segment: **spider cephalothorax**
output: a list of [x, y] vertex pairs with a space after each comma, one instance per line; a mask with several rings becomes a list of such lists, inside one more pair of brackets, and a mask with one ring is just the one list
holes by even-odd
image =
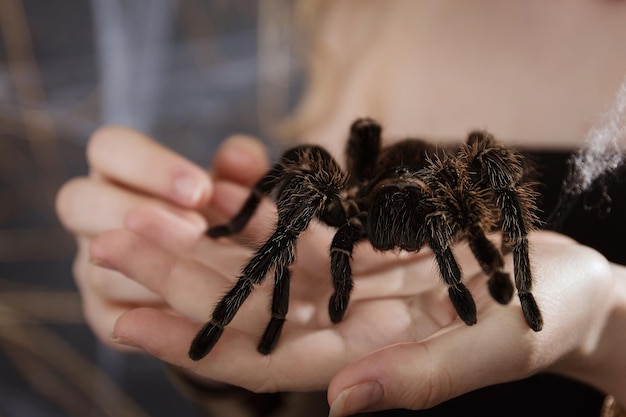
[[277, 342], [287, 314], [290, 276], [289, 266], [295, 261], [295, 242], [314, 218], [337, 229], [330, 247], [331, 273], [334, 292], [329, 302], [329, 315], [333, 322], [341, 321], [347, 309], [352, 288], [351, 256], [355, 243], [369, 241], [374, 248], [381, 251], [394, 250], [417, 251], [426, 244], [432, 249], [451, 300], [460, 318], [469, 325], [476, 323], [476, 306], [471, 294], [462, 282], [461, 272], [451, 248], [453, 242], [466, 238], [474, 255], [489, 278], [488, 285], [493, 298], [504, 305], [511, 300], [514, 289], [508, 274], [503, 271], [504, 263], [501, 252], [485, 235], [491, 231], [502, 230], [502, 251], [512, 251], [514, 263], [514, 280], [526, 322], [535, 332], [542, 329], [542, 318], [531, 291], [532, 280], [529, 260], [527, 235], [534, 222], [535, 195], [520, 154], [500, 144], [487, 132], [473, 132], [455, 154], [445, 152], [417, 139], [407, 139], [385, 147], [381, 147], [381, 128], [374, 120], [357, 119], [352, 125], [346, 151], [346, 171], [320, 146], [304, 145], [287, 150], [277, 163], [256, 185], [241, 210], [228, 224], [211, 228], [207, 234], [214, 238], [241, 232], [256, 209], [262, 196], [275, 195], [278, 217], [274, 232], [257, 250], [243, 270], [236, 283], [217, 305], [210, 320], [199, 332], [192, 343], [189, 356], [197, 361], [209, 352], [250, 293], [273, 270], [275, 279], [271, 318], [257, 349], [264, 354], [269, 353]]

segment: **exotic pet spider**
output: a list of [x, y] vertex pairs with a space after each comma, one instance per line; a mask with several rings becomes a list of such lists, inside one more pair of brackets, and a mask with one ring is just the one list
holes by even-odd
[[377, 250], [417, 251], [427, 243], [434, 253], [442, 279], [448, 287], [449, 296], [460, 318], [468, 325], [476, 324], [476, 306], [471, 294], [461, 280], [461, 272], [451, 248], [453, 241], [467, 239], [472, 252], [489, 279], [488, 285], [492, 298], [504, 305], [511, 300], [514, 290], [509, 275], [503, 271], [504, 262], [501, 253], [485, 234], [500, 229], [503, 233], [502, 251], [513, 250], [514, 278], [524, 317], [530, 328], [538, 332], [542, 327], [542, 317], [531, 291], [532, 280], [529, 260], [527, 235], [534, 222], [535, 195], [520, 154], [501, 145], [487, 132], [473, 132], [455, 154], [440, 151], [418, 139], [408, 139], [381, 148], [381, 128], [372, 118], [357, 119], [351, 126], [347, 149], [347, 171], [343, 170], [325, 149], [314, 145], [303, 145], [287, 150], [273, 167], [255, 186], [244, 205], [230, 223], [210, 228], [208, 235], [215, 238], [240, 232], [254, 213], [262, 197], [275, 193], [278, 216], [275, 231], [253, 255], [235, 284], [216, 306], [211, 319], [199, 332], [193, 341], [188, 355], [194, 360], [200, 360], [211, 350], [255, 286], [261, 283], [273, 268], [275, 277], [270, 321], [258, 345], [258, 351], [265, 355], [274, 348], [282, 329], [288, 309], [290, 273], [289, 267], [295, 260], [295, 242], [314, 217], [337, 230], [330, 247], [331, 271], [334, 292], [329, 303], [329, 316], [334, 323], [341, 321], [347, 309], [352, 288], [351, 255], [355, 244], [367, 240]]

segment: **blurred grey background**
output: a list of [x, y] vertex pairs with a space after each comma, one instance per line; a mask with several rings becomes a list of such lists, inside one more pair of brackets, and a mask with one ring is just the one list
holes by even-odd
[[160, 363], [148, 357], [122, 355], [99, 344], [84, 323], [79, 298], [70, 273], [74, 247], [73, 238], [61, 228], [54, 212], [54, 195], [61, 184], [71, 176], [86, 174], [84, 147], [92, 130], [105, 123], [117, 123], [140, 129], [206, 167], [217, 144], [229, 134], [242, 132], [256, 135], [271, 143], [271, 127], [287, 114], [298, 92], [299, 72], [289, 48], [292, 7], [289, 0], [262, 0], [258, 2], [239, 0], [0, 0], [0, 416], [199, 416], [193, 405], [171, 386]]

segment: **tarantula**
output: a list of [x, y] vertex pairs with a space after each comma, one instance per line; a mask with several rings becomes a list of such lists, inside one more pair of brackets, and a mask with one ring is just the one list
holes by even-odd
[[[533, 331], [542, 329], [542, 317], [531, 291], [532, 284], [527, 235], [534, 222], [535, 194], [522, 155], [500, 144], [488, 132], [473, 131], [456, 153], [442, 151], [418, 139], [407, 139], [385, 147], [381, 147], [381, 126], [372, 119], [362, 117], [351, 125], [346, 151], [347, 167], [345, 172], [327, 150], [315, 145], [303, 145], [287, 150], [267, 174], [258, 181], [241, 209], [229, 223], [210, 228], [207, 235], [216, 238], [237, 233], [244, 228], [264, 196], [275, 195], [278, 217], [274, 232], [255, 252], [236, 282], [216, 306], [210, 320], [199, 332], [191, 344], [189, 355], [193, 360], [200, 360], [212, 349], [229, 323], [252, 291], [273, 270], [275, 279], [270, 320], [258, 346], [259, 353], [267, 354], [275, 347], [285, 321], [289, 300], [290, 266], [296, 258], [294, 243], [314, 218], [337, 229], [330, 247], [331, 273], [334, 290], [328, 308], [332, 323], [341, 321], [347, 309], [353, 285], [351, 267], [352, 252], [355, 244], [368, 240], [375, 250], [417, 251], [427, 243], [432, 250], [442, 279], [448, 287], [449, 297], [459, 317], [468, 325], [476, 324], [476, 304], [461, 278], [461, 271], [450, 246], [453, 242], [466, 238], [475, 257], [487, 275], [490, 294], [498, 303], [507, 304], [515, 292], [509, 276], [504, 270], [502, 252], [513, 251], [514, 279], [525, 320]], [[486, 233], [502, 230], [503, 240], [501, 251], [486, 237]]]

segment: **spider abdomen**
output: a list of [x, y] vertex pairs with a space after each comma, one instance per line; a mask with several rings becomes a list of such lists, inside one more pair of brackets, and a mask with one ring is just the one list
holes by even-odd
[[401, 183], [388, 184], [380, 188], [373, 197], [369, 210], [366, 231], [372, 245], [375, 249], [383, 251], [396, 249], [410, 251], [418, 251], [423, 245], [425, 240], [423, 226], [426, 213], [424, 189], [412, 182], [399, 182]]

